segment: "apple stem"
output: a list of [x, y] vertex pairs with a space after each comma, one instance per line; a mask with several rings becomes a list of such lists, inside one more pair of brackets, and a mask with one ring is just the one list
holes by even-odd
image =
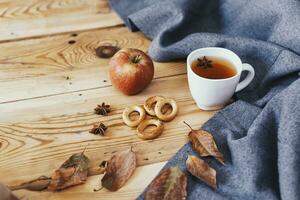
[[184, 121], [182, 122], [185, 124], [193, 131], [192, 127], [186, 122]]
[[131, 62], [135, 64], [140, 63], [138, 62], [142, 59], [141, 58], [138, 54], [137, 56], [133, 56], [131, 60]]

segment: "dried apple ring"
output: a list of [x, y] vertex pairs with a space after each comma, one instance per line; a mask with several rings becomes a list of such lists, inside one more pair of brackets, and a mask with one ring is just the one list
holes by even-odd
[[[131, 127], [135, 127], [139, 125], [145, 118], [146, 117], [146, 113], [142, 106], [137, 105], [133, 105], [135, 106], [126, 107], [124, 111], [123, 112], [122, 117], [125, 124]], [[131, 120], [130, 118], [130, 114], [132, 113], [135, 112], [139, 113], [139, 118], [136, 120]]]
[[152, 105], [157, 103], [160, 100], [165, 98], [161, 96], [153, 96], [151, 97], [150, 97], [145, 101], [143, 107], [144, 105], [144, 108], [148, 114], [154, 116], [156, 115], [153, 107], [152, 106]]
[[[155, 108], [154, 108], [156, 116], [161, 120], [164, 121], [169, 121], [173, 120], [176, 116], [178, 111], [178, 107], [176, 101], [173, 99], [169, 98], [165, 98], [161, 100], [160, 100], [156, 103]], [[162, 108], [167, 104], [171, 106], [172, 110], [171, 113], [167, 114], [162, 113]]]
[[[146, 119], [139, 124], [137, 128], [137, 136], [140, 138], [145, 140], [157, 138], [159, 136], [160, 136], [163, 131], [164, 127], [162, 122], [160, 120], [156, 119]], [[146, 133], [145, 129], [149, 126], [150, 126], [153, 125], [157, 127], [154, 130], [148, 131]]]

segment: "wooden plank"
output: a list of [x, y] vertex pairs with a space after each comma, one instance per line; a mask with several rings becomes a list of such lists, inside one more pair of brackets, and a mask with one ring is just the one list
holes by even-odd
[[[187, 134], [189, 130], [181, 121], [186, 121], [195, 127], [199, 127], [211, 117], [216, 112], [207, 112], [199, 110], [190, 96], [187, 83], [185, 62], [155, 63], [155, 79], [146, 90], [136, 96], [125, 96], [121, 94], [112, 87], [108, 77], [108, 59], [101, 59], [96, 57], [94, 49], [103, 44], [115, 45], [123, 48], [133, 47], [147, 51], [150, 42], [142, 33], [132, 33], [125, 27], [114, 27], [96, 30], [85, 30], [122, 24], [120, 19], [108, 6], [105, 0], [24, 0], [20, 1], [6, 0], [0, 0], [0, 26], [1, 30], [0, 37], [0, 77], [0, 181], [6, 184], [16, 184], [43, 175], [49, 175], [65, 160], [71, 155], [81, 151], [87, 146], [86, 154], [91, 160], [92, 167], [96, 167], [100, 162], [109, 158], [115, 152], [132, 147], [137, 152], [138, 168], [135, 174], [125, 186], [117, 192], [110, 192], [104, 189], [97, 193], [91, 192], [99, 183], [101, 176], [93, 176], [89, 178], [86, 184], [59, 192], [33, 192], [22, 190], [14, 192], [23, 199], [119, 199], [135, 199], [145, 187], [154, 177], [163, 165], [162, 161], [166, 161], [176, 153], [179, 148], [187, 142]], [[165, 130], [161, 136], [154, 140], [145, 141], [138, 138], [135, 134], [135, 129], [124, 125], [121, 118], [121, 113], [126, 106], [136, 104], [142, 104], [145, 99], [153, 95], [162, 95], [175, 98], [179, 105], [179, 114], [173, 121], [165, 124]], [[103, 102], [112, 105], [112, 112], [106, 117], [94, 115], [93, 110], [96, 105]], [[107, 125], [108, 129], [104, 137], [93, 135], [88, 132], [93, 126], [101, 121]], [[21, 39], [27, 37], [35, 37], [30, 39], [13, 41], [10, 39]], [[38, 37], [49, 34], [53, 35], [46, 37]]]
[[83, 30], [107, 27], [123, 24], [122, 20], [120, 18], [116, 13], [112, 11], [107, 1], [108, 0], [23, 0], [19, 1], [13, 0], [0, 0], [0, 41], [7, 40], [16, 39], [46, 35], [57, 33], [78, 31]]
[[[142, 33], [132, 33], [125, 27], [118, 27], [116, 28], [108, 28], [100, 30], [95, 30], [78, 33], [76, 37], [72, 34], [65, 34], [42, 38], [3, 43], [0, 46], [0, 104], [7, 102], [26, 99], [77, 91], [93, 88], [107, 87], [111, 85], [108, 75], [108, 63], [109, 59], [104, 59], [98, 58], [95, 54], [95, 49], [101, 45], [115, 45], [124, 48], [138, 48], [146, 52], [150, 42]], [[165, 77], [180, 74], [186, 73], [186, 68], [184, 63], [180, 62], [174, 62], [172, 63], [155, 63], [155, 78]], [[69, 44], [70, 40], [76, 43]]]
[[116, 192], [111, 192], [105, 189], [105, 188], [97, 192], [93, 192], [93, 189], [99, 187], [99, 183], [102, 175], [89, 177], [88, 181], [83, 185], [77, 186], [63, 191], [57, 192], [33, 192], [25, 190], [21, 190], [13, 192], [19, 197], [26, 197], [25, 200], [37, 200], [35, 199], [44, 200], [44, 199], [51, 200], [58, 200], [62, 199], [67, 200], [80, 200], [84, 199], [95, 200], [125, 200], [125, 199], [129, 200], [136, 199], [157, 174], [166, 162], [162, 162], [144, 166], [138, 167], [133, 175], [126, 184], [125, 186]]
[[[186, 142], [189, 129], [181, 122], [186, 121], [195, 127], [199, 127], [212, 116], [215, 112], [207, 112], [199, 110], [192, 99], [188, 90], [186, 75], [179, 75], [155, 80], [149, 88], [139, 95], [133, 96], [123, 96], [117, 91], [110, 87], [84, 91], [80, 95], [77, 93], [66, 94], [5, 104], [1, 105], [1, 122], [7, 120], [12, 122], [0, 123], [0, 140], [1, 144], [0, 155], [0, 180], [6, 183], [15, 183], [26, 179], [30, 173], [32, 177], [37, 177], [43, 174], [48, 174], [72, 154], [80, 151], [89, 143], [86, 153], [92, 160], [92, 166], [97, 166], [102, 160], [110, 157], [113, 152], [125, 149], [131, 146], [137, 153], [139, 166], [167, 160]], [[165, 124], [165, 131], [158, 139], [146, 141], [139, 139], [135, 134], [135, 129], [124, 125], [121, 118], [121, 114], [124, 108], [129, 105], [142, 104], [146, 97], [153, 95], [162, 95], [172, 97], [178, 102], [179, 108], [178, 116], [171, 122]], [[112, 105], [112, 111], [109, 116], [103, 117], [93, 114], [93, 109], [96, 104], [103, 101]], [[97, 123], [101, 121], [109, 127], [105, 137], [98, 136], [88, 133], [93, 124]]]

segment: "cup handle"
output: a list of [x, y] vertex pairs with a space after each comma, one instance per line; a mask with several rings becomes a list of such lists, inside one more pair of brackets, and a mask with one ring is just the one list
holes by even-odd
[[235, 92], [238, 92], [242, 90], [243, 89], [248, 86], [253, 79], [255, 75], [255, 73], [254, 69], [250, 64], [244, 63], [242, 65], [242, 71], [247, 71], [249, 72], [244, 80], [239, 83], [236, 88]]

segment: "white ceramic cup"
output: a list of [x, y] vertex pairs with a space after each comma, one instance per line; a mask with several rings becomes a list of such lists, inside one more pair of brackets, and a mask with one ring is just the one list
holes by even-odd
[[[197, 105], [200, 109], [205, 110], [216, 110], [224, 107], [228, 102], [235, 92], [237, 92], [243, 89], [248, 86], [255, 76], [255, 72], [252, 66], [246, 63], [242, 63], [240, 58], [233, 52], [225, 48], [213, 47], [205, 48], [198, 49], [190, 53], [187, 59], [187, 70], [188, 82], [191, 94]], [[230, 62], [236, 71], [235, 76], [223, 79], [210, 79], [202, 77], [196, 74], [191, 68], [192, 62], [198, 58], [202, 58], [204, 56], [218, 58]], [[239, 82], [242, 71], [247, 71], [249, 72], [246, 77], [243, 81]]]

